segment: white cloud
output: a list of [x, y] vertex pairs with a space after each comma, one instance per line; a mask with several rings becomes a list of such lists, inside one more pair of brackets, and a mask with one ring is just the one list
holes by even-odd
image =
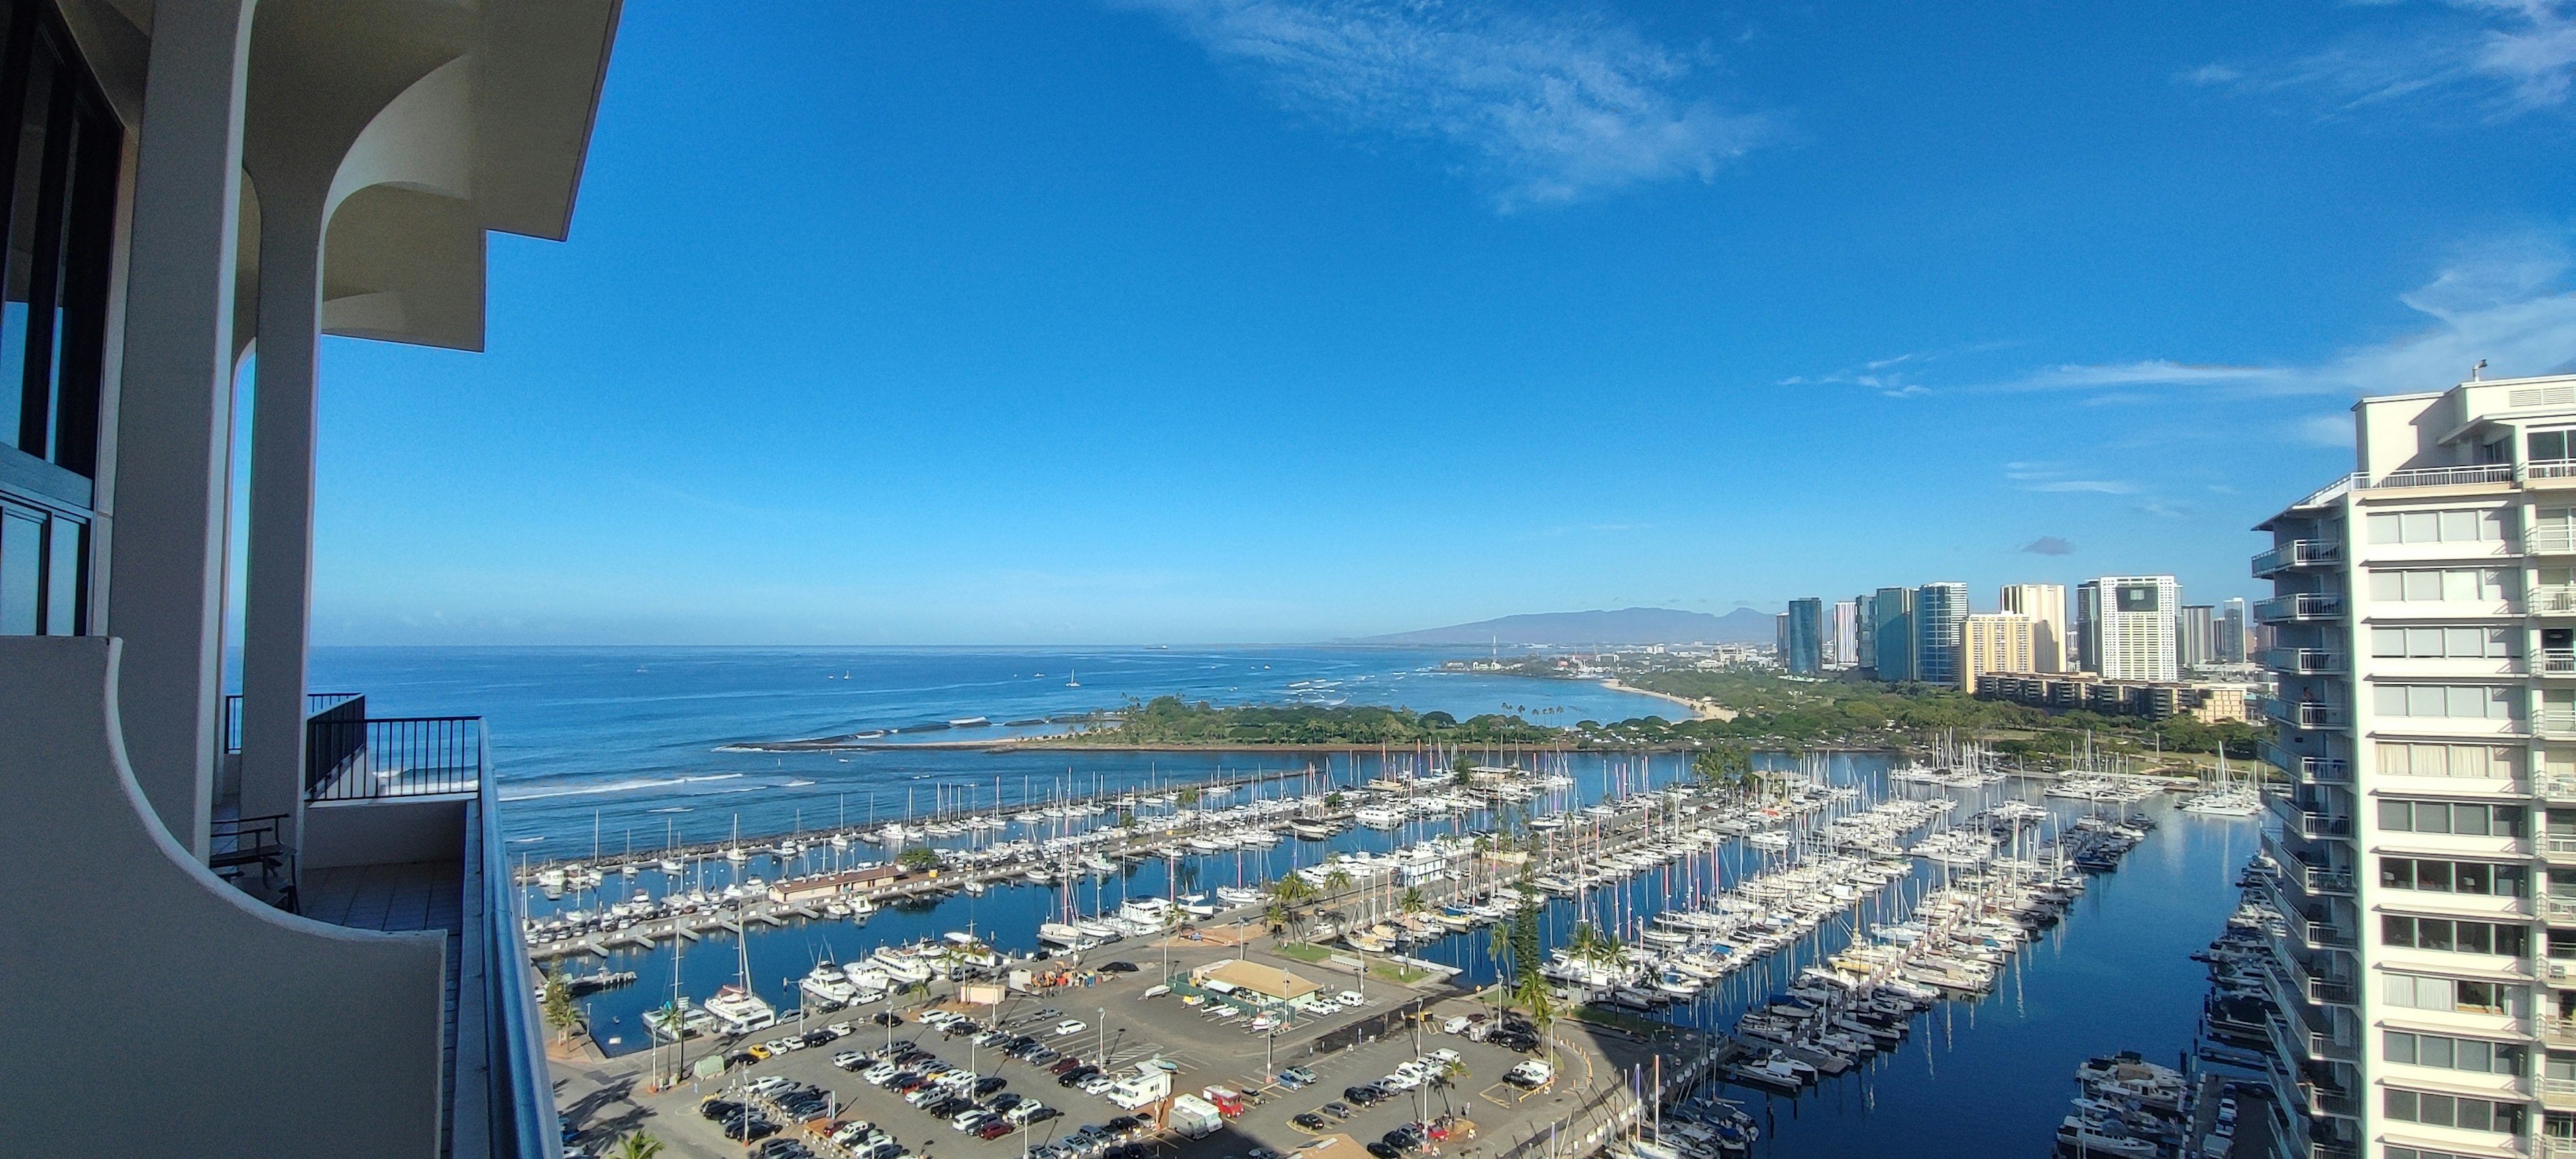
[[2291, 436], [2301, 444], [2325, 447], [2343, 447], [2351, 445], [2354, 438], [2353, 420], [2347, 415], [2328, 414], [2311, 416], [2297, 421], [2290, 429]]
[[2337, 111], [2349, 112], [2408, 99], [2455, 92], [2471, 95], [2494, 117], [2565, 105], [2576, 88], [2576, 0], [2439, 0], [2435, 3], [2393, 3], [2367, 27], [2305, 54], [2269, 62], [2211, 63], [2183, 71], [2178, 79], [2195, 85], [2263, 92], [2310, 92], [2332, 100]]
[[1563, 203], [1634, 184], [1683, 177], [1711, 180], [1722, 163], [1778, 136], [1777, 124], [1767, 115], [1728, 113], [1678, 92], [1693, 62], [1624, 28], [1601, 21], [1516, 15], [1432, 0], [1112, 0], [1160, 14], [1219, 61], [1244, 67], [1282, 104], [1357, 131], [1443, 141], [1473, 152], [1502, 184], [1496, 202], [1504, 209]]
[[[2467, 378], [2474, 363], [2488, 361], [2488, 378], [2556, 373], [2576, 364], [2576, 296], [2555, 289], [2571, 266], [2564, 244], [2551, 235], [2530, 234], [2498, 239], [2462, 251], [2429, 282], [2399, 299], [2427, 319], [2427, 328], [2385, 343], [2350, 348], [2315, 364], [2207, 365], [2159, 359], [2104, 365], [2060, 365], [2002, 384], [2008, 390], [2099, 390], [2147, 385], [2208, 388], [2242, 395], [2356, 395], [2442, 388]], [[2348, 428], [2337, 441], [2349, 441]]]
[[2122, 495], [2134, 493], [2137, 489], [2135, 485], [2119, 481], [2095, 480], [2056, 480], [2031, 483], [2025, 490], [2043, 493], [2093, 493]]

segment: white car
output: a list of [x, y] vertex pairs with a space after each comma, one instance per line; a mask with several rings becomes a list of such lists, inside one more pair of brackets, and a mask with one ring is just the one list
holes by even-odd
[[997, 1120], [996, 1116], [988, 1111], [978, 1109], [962, 1112], [952, 1120], [952, 1128], [959, 1132], [970, 1132]]
[[1443, 1048], [1431, 1052], [1423, 1057], [1426, 1064], [1435, 1064], [1442, 1067], [1459, 1062], [1463, 1056], [1458, 1052], [1451, 1049]]
[[1080, 1020], [1068, 1019], [1059, 1023], [1052, 1032], [1054, 1036], [1065, 1036], [1080, 1033], [1088, 1029], [1087, 1024]]
[[846, 1037], [854, 1033], [854, 1026], [850, 1023], [845, 1021], [831, 1023], [825, 1028], [837, 1037]]
[[1347, 1008], [1356, 1008], [1365, 1005], [1366, 999], [1360, 992], [1353, 990], [1343, 990], [1337, 996], [1338, 1003]]
[[1422, 1085], [1422, 1077], [1417, 1073], [1408, 1074], [1401, 1071], [1385, 1076], [1379, 1080], [1379, 1085], [1391, 1090], [1402, 1091], [1412, 1090]]
[[831, 1061], [834, 1066], [845, 1071], [858, 1070], [861, 1064], [866, 1061], [866, 1056], [854, 1051], [847, 1051], [834, 1055]]

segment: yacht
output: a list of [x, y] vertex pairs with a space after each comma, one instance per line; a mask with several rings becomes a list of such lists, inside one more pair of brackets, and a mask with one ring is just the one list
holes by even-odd
[[800, 981], [799, 986], [804, 993], [827, 1007], [838, 1007], [847, 1005], [856, 997], [857, 990], [847, 979], [841, 967], [834, 963], [826, 961], [818, 964]]
[[740, 986], [730, 984], [721, 988], [716, 996], [706, 1002], [705, 1009], [723, 1033], [733, 1035], [748, 1033], [776, 1025], [776, 1012], [774, 1007], [756, 994]]
[[644, 1012], [642, 1018], [651, 1035], [661, 1041], [674, 1042], [686, 1037], [697, 1037], [716, 1032], [718, 1023], [715, 1016], [704, 1008], [692, 1005], [683, 997], [675, 1009], [670, 1006]]

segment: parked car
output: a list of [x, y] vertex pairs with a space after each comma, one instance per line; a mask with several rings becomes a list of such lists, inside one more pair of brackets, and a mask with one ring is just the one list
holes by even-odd
[[763, 1044], [754, 1044], [745, 1048], [744, 1052], [756, 1061], [765, 1061], [774, 1056], [774, 1052]]
[[1336, 1119], [1346, 1120], [1354, 1116], [1357, 1112], [1353, 1106], [1344, 1102], [1336, 1100], [1327, 1102], [1319, 1109], [1324, 1113], [1329, 1115]]
[[718, 1121], [737, 1115], [743, 1111], [744, 1105], [739, 1102], [711, 1096], [700, 1104], [699, 1111], [702, 1117], [710, 1121]]
[[972, 1132], [977, 1138], [989, 1141], [1010, 1133], [1016, 1129], [1013, 1124], [997, 1119], [984, 1124]]
[[972, 1086], [973, 1096], [980, 1098], [990, 1096], [1003, 1089], [1007, 1084], [1007, 1078], [995, 1074], [978, 1080]]
[[1279, 1078], [1295, 1087], [1310, 1085], [1318, 1081], [1318, 1076], [1310, 1069], [1300, 1066], [1293, 1066], [1279, 1071]]
[[1074, 1019], [1067, 1019], [1057, 1024], [1051, 1034], [1060, 1037], [1080, 1033], [1088, 1029], [1087, 1023]]
[[1050, 1072], [1060, 1076], [1084, 1065], [1078, 1057], [1067, 1056], [1062, 1058], [1049, 1068]]
[[1329, 1129], [1329, 1121], [1319, 1114], [1311, 1112], [1294, 1115], [1290, 1121], [1295, 1125], [1310, 1131], [1321, 1132]]
[[1061, 1087], [1072, 1087], [1086, 1079], [1099, 1075], [1099, 1068], [1085, 1064], [1071, 1069], [1058, 1076], [1057, 1081]]
[[777, 1133], [781, 1128], [780, 1124], [761, 1116], [746, 1113], [734, 1116], [724, 1121], [722, 1131], [726, 1138], [746, 1142], [758, 1140]]
[[1370, 1141], [1365, 1146], [1365, 1150], [1376, 1159], [1400, 1159], [1401, 1152], [1380, 1141]]
[[986, 1125], [998, 1121], [996, 1116], [978, 1106], [959, 1113], [951, 1119], [952, 1129], [962, 1133], [975, 1131]]
[[872, 1024], [889, 1026], [896, 1025], [901, 1025], [904, 1021], [900, 1015], [890, 1011], [878, 1011], [868, 1019]]
[[865, 1056], [857, 1052], [842, 1052], [832, 1057], [831, 1062], [836, 1068], [848, 1071], [857, 1071], [866, 1060]]
[[1100, 971], [1106, 973], [1133, 973], [1138, 971], [1139, 967], [1134, 963], [1122, 960], [1109, 962], [1099, 967]]

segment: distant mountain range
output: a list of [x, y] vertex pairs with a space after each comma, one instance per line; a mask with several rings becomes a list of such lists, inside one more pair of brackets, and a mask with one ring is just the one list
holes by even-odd
[[1768, 643], [1774, 640], [1774, 619], [1772, 613], [1741, 607], [1722, 616], [1668, 608], [1634, 607], [1623, 609], [1513, 615], [1479, 622], [1364, 638], [1359, 643], [1431, 645], [1541, 645], [1560, 646], [1713, 643]]

